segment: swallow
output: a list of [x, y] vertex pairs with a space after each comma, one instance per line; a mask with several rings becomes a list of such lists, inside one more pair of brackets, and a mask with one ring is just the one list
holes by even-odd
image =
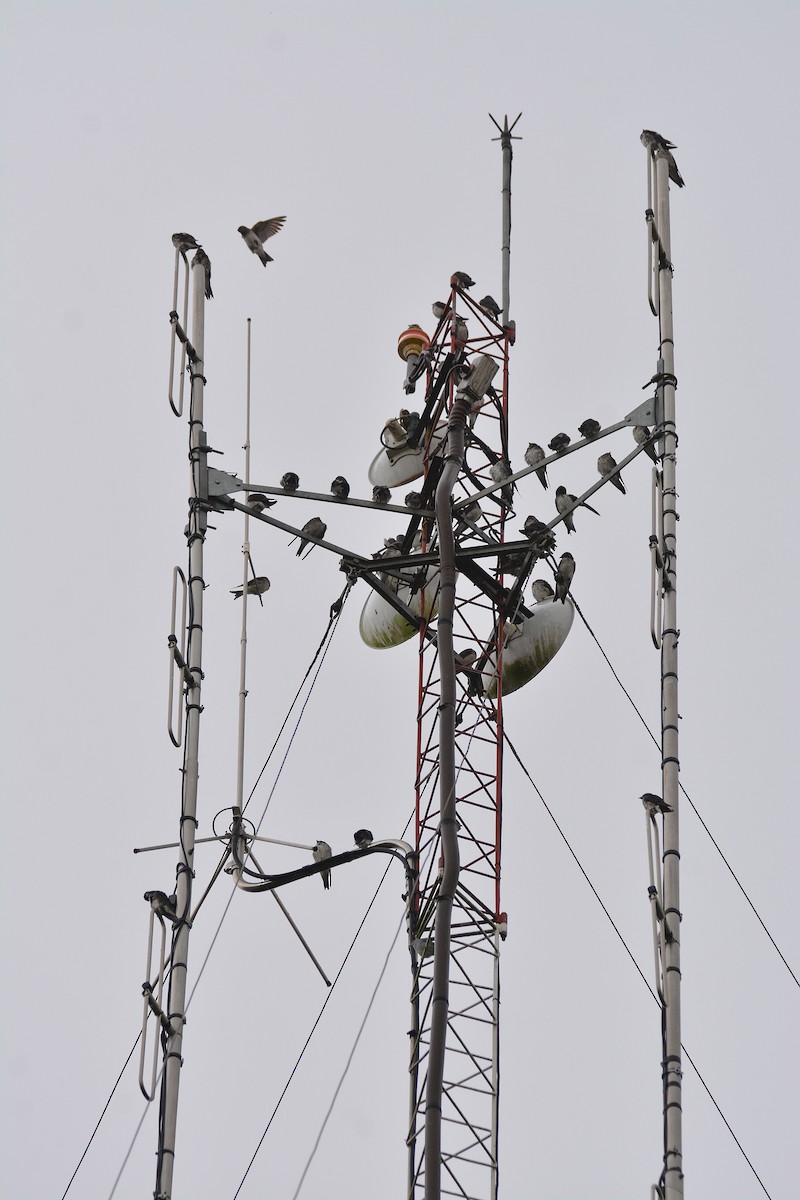
[[657, 810], [663, 814], [673, 811], [672, 807], [665, 803], [661, 796], [651, 793], [645, 793], [640, 797], [647, 811], [653, 816]]
[[[564, 516], [564, 522], [569, 534], [575, 531], [572, 511], [566, 511], [572, 507], [577, 501], [577, 497], [567, 492], [565, 486], [559, 486], [556, 490], [555, 504], [558, 512]], [[598, 511], [593, 508], [584, 501], [580, 504], [596, 515], [600, 515]]]
[[561, 557], [558, 566], [555, 577], [556, 588], [553, 602], [560, 599], [563, 605], [565, 603], [575, 571], [575, 563], [574, 558], [570, 552], [564, 552]]
[[[315, 862], [319, 863], [329, 859], [332, 855], [332, 851], [330, 846], [326, 841], [318, 840], [315, 845], [313, 851], [313, 858]], [[326, 869], [320, 872], [324, 889], [329, 889], [331, 885], [331, 873], [330, 869]]]
[[172, 235], [172, 242], [176, 249], [179, 250], [188, 266], [188, 260], [185, 251], [201, 249], [201, 246], [191, 234], [184, 232], [177, 232]]
[[590, 439], [596, 437], [599, 433], [601, 429], [600, 423], [594, 419], [588, 418], [577, 428], [584, 438]]
[[[524, 455], [526, 464], [532, 467], [536, 467], [537, 463], [541, 462], [547, 457], [542, 447], [535, 443], [530, 443]], [[547, 478], [546, 467], [541, 467], [536, 470], [537, 476], [545, 489], [549, 488]]]
[[280, 485], [283, 490], [290, 492], [296, 491], [299, 487], [299, 478], [297, 474], [292, 472], [286, 472], [281, 478]]
[[482, 311], [496, 321], [497, 321], [502, 312], [501, 307], [491, 295], [487, 294], [484, 298], [479, 301], [479, 306]]
[[264, 494], [259, 492], [253, 492], [248, 495], [247, 500], [248, 505], [255, 511], [260, 513], [266, 508], [274, 506], [277, 502], [275, 499], [269, 498]]
[[651, 432], [648, 426], [642, 425], [638, 425], [633, 428], [633, 437], [637, 444], [644, 446], [645, 453], [650, 457], [653, 462], [657, 464], [658, 460], [654, 445], [649, 440], [651, 436]]
[[598, 458], [597, 465], [598, 471], [602, 476], [610, 478], [610, 482], [624, 494], [626, 494], [626, 490], [620, 474], [618, 470], [616, 461], [610, 453], [605, 453]]
[[343, 476], [339, 475], [332, 482], [330, 486], [330, 490], [333, 495], [340, 499], [345, 499], [349, 496], [350, 488], [348, 481]]
[[238, 226], [238, 231], [241, 235], [245, 243], [252, 253], [258, 256], [264, 266], [269, 262], [274, 261], [264, 250], [263, 242], [278, 233], [286, 220], [286, 216], [279, 216], [256, 222], [252, 228], [242, 225]]
[[477, 651], [472, 647], [468, 647], [463, 650], [454, 652], [455, 671], [464, 671], [468, 670], [477, 658]]
[[456, 314], [453, 327], [453, 334], [457, 343], [464, 345], [468, 341], [469, 335], [468, 327], [464, 318]]
[[432, 312], [437, 321], [440, 321], [450, 313], [451, 309], [448, 303], [441, 301], [437, 301], [432, 304]]
[[641, 143], [653, 154], [658, 150], [663, 151], [668, 163], [669, 177], [677, 186], [681, 187], [685, 186], [671, 151], [678, 146], [653, 130], [643, 130], [640, 136]]
[[406, 433], [409, 437], [414, 434], [420, 422], [420, 414], [415, 411], [410, 411], [404, 408], [400, 410], [398, 419]]
[[463, 290], [467, 290], [473, 286], [475, 282], [466, 272], [458, 271], [452, 275], [450, 280], [451, 286]]
[[[318, 517], [312, 517], [302, 528], [301, 533], [310, 535], [312, 538], [323, 539], [328, 526]], [[300, 557], [303, 550], [308, 543], [308, 539], [301, 536], [299, 546], [295, 556]], [[291, 545], [295, 538], [292, 538], [289, 544]]]
[[205, 270], [205, 295], [207, 300], [213, 299], [213, 292], [211, 288], [211, 265], [209, 257], [202, 248], [198, 248], [196, 253], [193, 258], [192, 265], [199, 264], [203, 266]]
[[[270, 589], [270, 580], [265, 576], [259, 576], [248, 581], [246, 589], [248, 595], [255, 595], [260, 596]], [[242, 598], [244, 588], [241, 588], [231, 589], [231, 593], [236, 598]]]
[[405, 496], [404, 504], [409, 508], [414, 509], [418, 509], [422, 507], [422, 495], [420, 492], [412, 491]]
[[456, 522], [453, 532], [456, 539], [468, 530], [473, 534], [489, 544], [494, 544], [494, 539], [483, 529], [479, 528], [478, 523], [483, 519], [483, 512], [478, 501], [474, 501], [459, 509], [455, 512]]
[[539, 520], [534, 515], [529, 515], [525, 520], [524, 525], [520, 531], [526, 537], [530, 539], [547, 530], [547, 525]]
[[367, 829], [358, 829], [354, 835], [354, 842], [359, 849], [366, 849], [373, 841], [373, 835], [371, 831]]
[[149, 902], [151, 909], [162, 922], [164, 917], [170, 920], [174, 920], [176, 915], [176, 910], [177, 898], [176, 894], [168, 896], [163, 891], [154, 889], [144, 893], [144, 899]]
[[554, 599], [554, 590], [548, 582], [542, 579], [533, 580], [532, 589], [534, 600], [538, 603], [549, 601]]
[[548, 444], [549, 449], [556, 453], [559, 453], [565, 449], [570, 443], [571, 439], [566, 433], [560, 433], [555, 435]]
[[377, 485], [373, 487], [373, 494], [372, 498], [374, 503], [383, 505], [391, 503], [391, 489], [385, 486]]
[[[499, 458], [490, 466], [490, 474], [494, 483], [501, 483], [510, 476], [513, 472], [509, 462], [502, 458]], [[511, 506], [515, 484], [511, 484], [502, 488], [502, 499], [507, 506]]]

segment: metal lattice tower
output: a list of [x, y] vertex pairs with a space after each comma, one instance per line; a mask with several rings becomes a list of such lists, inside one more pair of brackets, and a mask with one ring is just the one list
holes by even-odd
[[[494, 1198], [497, 1192], [497, 1152], [499, 1017], [499, 948], [506, 926], [500, 903], [503, 735], [501, 686], [498, 679], [508, 604], [515, 604], [513, 588], [504, 588], [503, 569], [520, 565], [511, 558], [505, 563], [497, 548], [489, 558], [468, 560], [458, 555], [460, 541], [502, 547], [510, 507], [511, 485], [499, 490], [491, 469], [499, 462], [508, 464], [508, 357], [514, 329], [499, 325], [456, 284], [431, 344], [428, 396], [439, 394], [432, 412], [431, 430], [448, 418], [464, 364], [485, 356], [497, 362], [496, 385], [473, 407], [468, 420], [466, 454], [452, 498], [458, 574], [452, 639], [457, 664], [455, 762], [460, 871], [453, 905], [450, 962], [450, 988], [441, 1119], [441, 1195]], [[408, 1200], [424, 1194], [424, 1120], [433, 973], [433, 922], [441, 876], [439, 780], [441, 677], [433, 618], [420, 634], [416, 801], [416, 843], [421, 873], [411, 919], [413, 985]], [[441, 457], [429, 455], [422, 496], [431, 496], [441, 467]], [[421, 522], [423, 554], [437, 538], [433, 522]]]

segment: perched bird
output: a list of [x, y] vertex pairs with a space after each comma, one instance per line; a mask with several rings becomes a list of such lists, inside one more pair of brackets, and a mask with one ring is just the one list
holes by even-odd
[[575, 562], [574, 558], [570, 552], [564, 552], [561, 557], [558, 566], [555, 577], [556, 588], [553, 602], [560, 599], [563, 605], [565, 603], [575, 571]]
[[299, 478], [297, 474], [293, 472], [287, 472], [281, 477], [280, 484], [281, 488], [289, 492], [295, 492], [299, 487]]
[[469, 335], [468, 327], [464, 318], [456, 314], [453, 329], [453, 333], [457, 343], [463, 345], [468, 341]]
[[[530, 443], [525, 453], [524, 458], [527, 465], [534, 467], [547, 457], [542, 447], [535, 443]], [[541, 467], [536, 470], [537, 476], [545, 489], [548, 489], [548, 484], [546, 467]]]
[[528, 538], [532, 538], [541, 533], [547, 530], [547, 525], [539, 520], [534, 515], [529, 515], [525, 520], [524, 525], [520, 531]]
[[663, 151], [668, 163], [669, 177], [677, 186], [681, 187], [685, 186], [671, 151], [677, 147], [676, 145], [653, 130], [643, 130], [640, 136], [641, 143], [653, 154], [657, 149]]
[[541, 579], [533, 580], [532, 589], [534, 600], [538, 603], [554, 600], [554, 591], [550, 584], [545, 580]]
[[[318, 840], [313, 850], [313, 858], [315, 862], [320, 863], [332, 857], [332, 851], [330, 846], [326, 841]], [[330, 869], [325, 869], [320, 873], [322, 878], [323, 886], [326, 890], [330, 888], [331, 884], [331, 873]]]
[[633, 437], [637, 444], [644, 446], [645, 452], [655, 464], [659, 461], [653, 443], [648, 441], [651, 436], [651, 432], [648, 426], [638, 425], [633, 428]]
[[[248, 595], [255, 595], [260, 596], [270, 589], [270, 580], [265, 576], [258, 576], [248, 581], [246, 589]], [[237, 598], [242, 598], [244, 588], [241, 588], [231, 589], [231, 593]]]
[[[494, 483], [501, 483], [509, 477], [513, 472], [509, 462], [502, 458], [499, 458], [490, 466], [490, 474]], [[513, 492], [516, 485], [513, 483], [502, 488], [501, 496], [505, 504], [510, 507], [512, 502]]]
[[[564, 516], [564, 521], [569, 534], [575, 531], [572, 511], [566, 511], [570, 509], [577, 503], [577, 497], [573, 494], [567, 493], [565, 486], [559, 486], [556, 490], [555, 504], [558, 512]], [[598, 511], [584, 501], [580, 504], [596, 515], [600, 515]]]
[[452, 275], [450, 280], [451, 286], [459, 289], [466, 290], [474, 286], [475, 282], [466, 272], [458, 271]]
[[484, 514], [478, 501], [473, 501], [464, 507], [458, 509], [455, 513], [456, 523], [453, 530], [454, 537], [458, 538], [469, 530], [473, 534], [489, 544], [493, 544], [494, 540], [485, 529], [479, 527], [478, 523], [482, 520]]
[[348, 481], [343, 476], [339, 475], [332, 482], [330, 486], [330, 490], [333, 495], [340, 499], [345, 499], [349, 496], [350, 488]]
[[422, 507], [423, 500], [421, 492], [411, 491], [405, 497], [404, 503], [409, 508], [414, 509], [418, 509]]
[[584, 438], [595, 438], [601, 429], [600, 423], [594, 419], [588, 418], [577, 428]]
[[571, 438], [565, 433], [556, 434], [547, 445], [553, 452], [558, 453], [562, 451], [570, 444]]
[[399, 420], [408, 437], [411, 437], [416, 431], [420, 423], [420, 413], [402, 408], [399, 413]]
[[[323, 539], [328, 526], [318, 517], [312, 517], [302, 528], [301, 534], [307, 534], [314, 538]], [[295, 556], [300, 557], [303, 550], [308, 543], [308, 539], [301, 536], [299, 546]], [[292, 538], [289, 544], [291, 545], [295, 538]]]
[[597, 467], [600, 474], [605, 477], [610, 477], [610, 482], [624, 494], [626, 494], [626, 490], [618, 470], [616, 461], [610, 453], [605, 453], [598, 458]]
[[175, 893], [168, 897], [165, 892], [155, 889], [144, 892], [144, 899], [149, 903], [152, 910], [159, 918], [163, 922], [164, 917], [170, 920], [175, 920], [176, 912], [177, 897]]
[[487, 294], [484, 298], [479, 301], [479, 306], [484, 313], [497, 321], [503, 311], [497, 302], [491, 295]]
[[657, 810], [663, 814], [673, 811], [672, 807], [665, 803], [661, 796], [651, 793], [645, 793], [640, 797], [646, 809], [653, 815]]
[[367, 829], [358, 829], [354, 835], [354, 842], [359, 849], [366, 849], [373, 841], [373, 835], [371, 831]]
[[373, 494], [372, 498], [374, 503], [384, 505], [390, 503], [391, 499], [391, 491], [389, 487], [378, 485], [373, 486]]
[[437, 321], [441, 321], [450, 311], [450, 306], [448, 303], [441, 301], [437, 301], [432, 304], [432, 312]]
[[209, 257], [202, 248], [199, 247], [192, 260], [192, 265], [199, 264], [203, 266], [205, 270], [205, 297], [209, 300], [213, 298], [213, 292], [211, 288], [211, 265]]
[[172, 242], [176, 249], [179, 250], [188, 266], [188, 260], [186, 254], [187, 250], [196, 250], [202, 247], [191, 234], [184, 232], [177, 232], [172, 235]]
[[275, 261], [264, 251], [263, 242], [278, 233], [286, 220], [286, 216], [279, 216], [256, 222], [252, 228], [242, 225], [237, 228], [245, 243], [252, 253], [257, 255], [265, 267], [268, 262]]
[[463, 650], [454, 652], [455, 671], [464, 671], [471, 667], [477, 657], [477, 651], [472, 647], [468, 647]]
[[274, 498], [268, 498], [265, 494], [258, 492], [253, 492], [248, 495], [247, 500], [248, 505], [255, 511], [260, 513], [266, 508], [274, 506], [277, 502]]

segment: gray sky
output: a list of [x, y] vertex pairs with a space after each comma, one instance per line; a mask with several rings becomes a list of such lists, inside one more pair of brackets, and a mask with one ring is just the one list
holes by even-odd
[[[798, 310], [795, 281], [797, 9], [787, 4], [472, 4], [421, 5], [6, 3], [3, 60], [2, 366], [5, 397], [5, 823], [2, 1155], [5, 1196], [60, 1197], [139, 1029], [147, 920], [144, 889], [173, 887], [174, 853], [133, 856], [132, 847], [175, 838], [181, 765], [165, 729], [170, 570], [185, 559], [186, 430], [166, 405], [173, 230], [190, 229], [211, 253], [215, 298], [207, 310], [207, 430], [226, 470], [242, 471], [245, 317], [253, 318], [253, 478], [269, 483], [291, 468], [315, 491], [341, 471], [362, 496], [383, 421], [403, 403], [396, 337], [410, 320], [425, 326], [454, 269], [468, 269], [482, 291], [500, 291], [500, 155], [487, 114], [523, 113], [515, 146], [512, 307], [518, 330], [510, 383], [511, 457], [592, 415], [608, 425], [636, 406], [655, 367], [657, 328], [645, 298], [645, 125], [671, 137], [687, 187], [672, 194], [679, 453], [682, 781], [797, 975], [800, 961], [794, 900], [798, 822], [792, 755], [797, 716], [791, 599], [798, 585], [793, 512], [797, 434], [794, 364]], [[659, 1013], [530, 787], [509, 760], [505, 798], [504, 905], [511, 921], [502, 959], [501, 1193], [506, 1199], [644, 1196], [661, 1170]], [[174, 1196], [231, 1198], [327, 992], [269, 897], [236, 895], [196, 993], [187, 1022]], [[795, 1177], [798, 990], [688, 805], [682, 820], [683, 1040], [773, 1198], [790, 1196]], [[659, 757], [584, 628], [577, 623], [557, 660], [532, 684], [507, 700], [507, 729], [648, 977], [652, 973], [641, 791], [659, 789]], [[416, 650], [367, 651], [356, 632], [366, 587], [360, 584], [345, 612], [274, 795], [267, 824], [274, 836], [347, 848], [358, 825], [398, 837], [413, 807]], [[409, 963], [401, 937], [301, 1196], [397, 1197], [404, 1193]], [[641, 457], [629, 473], [627, 498], [603, 490], [600, 519], [577, 520], [575, 591], [597, 636], [652, 728], [659, 722], [658, 659], [648, 639], [649, 473]], [[241, 1195], [293, 1196], [401, 916], [399, 871], [385, 884]], [[278, 533], [254, 531], [255, 566], [273, 581], [263, 609], [251, 608], [247, 781], [254, 781], [344, 584], [335, 559], [318, 551], [300, 564]], [[226, 516], [208, 542], [199, 835], [234, 797], [239, 611], [228, 595], [241, 573], [240, 519]], [[684, 1097], [686, 1194], [749, 1200], [763, 1193], [687, 1062]], [[337, 971], [383, 868], [374, 860], [337, 874], [329, 895], [310, 879], [285, 899], [330, 974]], [[108, 1197], [144, 1106], [129, 1067], [69, 1196]], [[151, 1109], [115, 1195], [127, 1200], [153, 1191], [156, 1108]], [[368, 553], [395, 529], [374, 513], [335, 513], [332, 539]], [[267, 271], [244, 249], [235, 228], [281, 212], [289, 215]], [[230, 894], [223, 880], [196, 924], [189, 961], [192, 986]], [[595, 479], [592, 456], [573, 455], [562, 471], [570, 491]], [[516, 511], [540, 511], [543, 493], [529, 478]], [[268, 772], [253, 801], [260, 813], [275, 775]], [[198, 850], [198, 888], [216, 859]]]

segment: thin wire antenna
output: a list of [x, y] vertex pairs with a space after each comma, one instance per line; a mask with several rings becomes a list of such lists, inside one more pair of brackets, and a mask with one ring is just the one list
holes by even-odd
[[[247, 688], [246, 683], [248, 584], [251, 567], [249, 533], [249, 511], [244, 511], [243, 545], [242, 614], [240, 642], [240, 664], [237, 755], [236, 804], [241, 811], [243, 798], [246, 707]], [[245, 454], [244, 479], [246, 498], [249, 502], [250, 462], [251, 371], [251, 319], [247, 317], [246, 356], [245, 441], [243, 447]]]

